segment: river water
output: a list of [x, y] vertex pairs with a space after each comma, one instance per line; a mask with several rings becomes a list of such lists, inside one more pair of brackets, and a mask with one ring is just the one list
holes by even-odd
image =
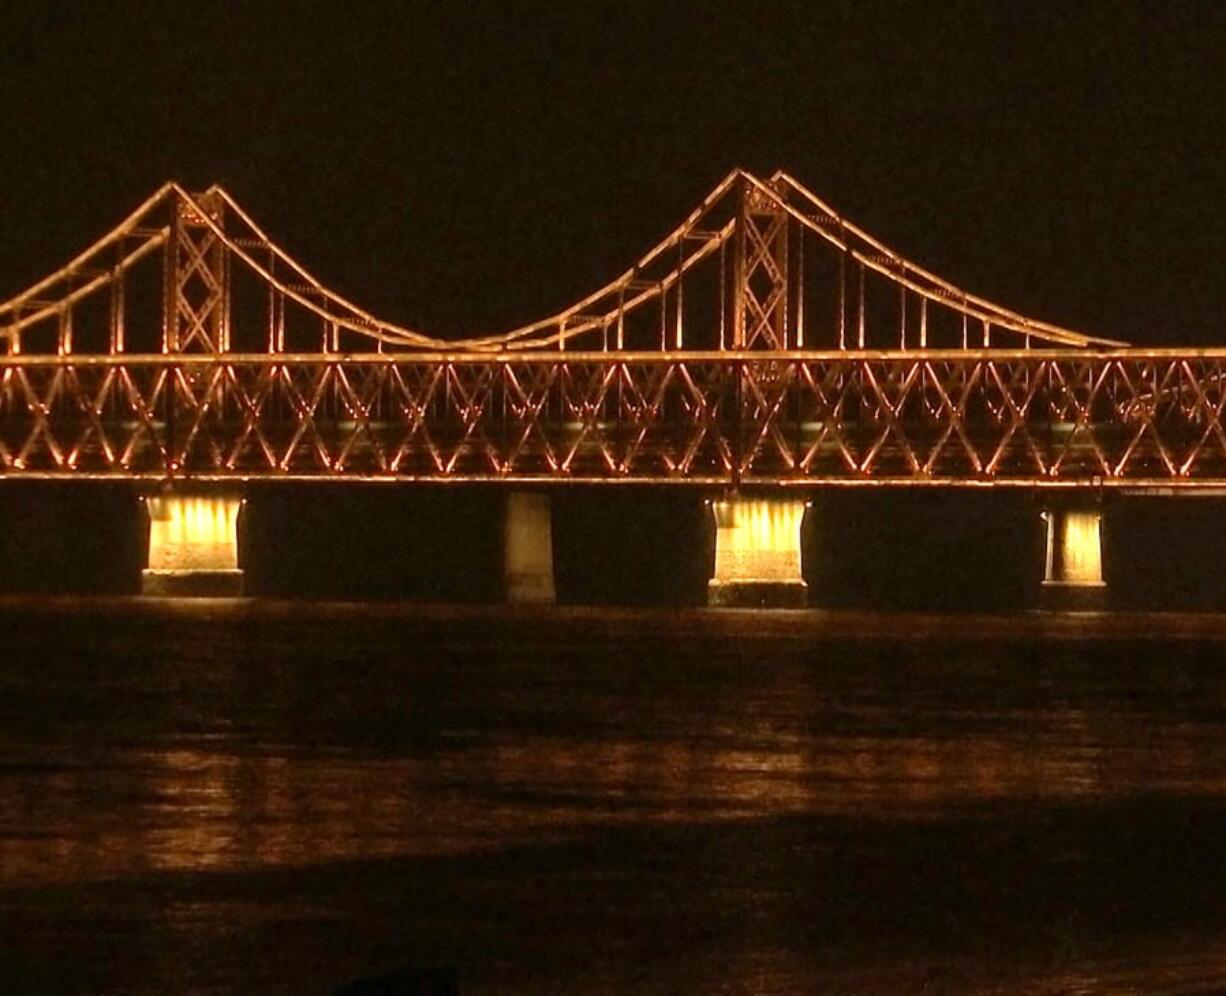
[[1207, 615], [956, 615], [471, 608], [248, 601], [45, 600], [0, 599], [0, 990], [6, 993], [333, 993], [357, 979], [453, 968], [460, 993], [896, 993], [1207, 992], [1226, 986], [1226, 617]]

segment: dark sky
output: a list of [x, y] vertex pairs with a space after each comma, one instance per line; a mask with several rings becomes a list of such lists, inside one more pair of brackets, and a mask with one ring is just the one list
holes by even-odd
[[65, 261], [169, 177], [197, 186], [220, 180], [290, 250], [327, 282], [389, 318], [443, 334], [506, 328], [551, 312], [613, 276], [667, 231], [734, 165], [767, 172], [781, 165], [889, 244], [961, 285], [1041, 318], [1136, 342], [1226, 344], [1226, 5], [1175, 3], [726, 3], [293, 5], [51, 4], [10, 1], [0, 13], [0, 296], [7, 296]]

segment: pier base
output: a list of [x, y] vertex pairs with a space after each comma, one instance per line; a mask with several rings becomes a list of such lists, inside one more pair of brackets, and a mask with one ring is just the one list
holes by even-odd
[[1053, 507], [1043, 512], [1047, 527], [1045, 575], [1040, 594], [1040, 604], [1042, 608], [1062, 610], [1096, 610], [1105, 608], [1107, 591], [1102, 568], [1102, 513], [1097, 509], [1076, 509]]
[[808, 605], [808, 589], [801, 572], [801, 526], [806, 506], [803, 499], [755, 499], [731, 498], [712, 503], [716, 528], [714, 575], [708, 586], [708, 605], [723, 607], [761, 607], [800, 608]]
[[514, 604], [553, 604], [556, 600], [553, 566], [551, 504], [549, 495], [530, 492], [514, 492], [507, 495], [505, 509], [504, 536], [504, 581], [506, 602]]
[[142, 573], [141, 594], [171, 596], [233, 596], [242, 594], [243, 576], [238, 559], [237, 522], [242, 503], [238, 496], [169, 493], [150, 497], [145, 502], [149, 517], [149, 547], [148, 566]]

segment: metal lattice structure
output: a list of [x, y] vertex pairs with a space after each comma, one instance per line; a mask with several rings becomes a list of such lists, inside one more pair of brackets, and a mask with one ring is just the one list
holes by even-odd
[[169, 480], [315, 479], [686, 483], [716, 486], [834, 484], [1219, 487], [1226, 485], [1225, 350], [1141, 350], [1025, 317], [959, 289], [880, 244], [782, 172], [766, 182], [738, 170], [725, 179], [675, 231], [617, 279], [549, 319], [496, 335], [448, 341], [378, 319], [327, 288], [277, 246], [222, 188], [193, 195], [170, 183], [61, 271], [0, 306], [0, 477]]

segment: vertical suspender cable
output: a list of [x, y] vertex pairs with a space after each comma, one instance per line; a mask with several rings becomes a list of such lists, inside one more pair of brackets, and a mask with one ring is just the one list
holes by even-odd
[[858, 314], [858, 349], [864, 349], [866, 344], [865, 327], [865, 270], [863, 262], [859, 261], [858, 265], [859, 269], [859, 291]]
[[804, 226], [798, 226], [797, 263], [797, 277], [796, 286], [797, 302], [796, 313], [797, 317], [796, 344], [797, 348], [803, 349], [805, 344], [804, 329], [804, 294], [805, 290], [804, 277], [804, 252], [805, 230]]

